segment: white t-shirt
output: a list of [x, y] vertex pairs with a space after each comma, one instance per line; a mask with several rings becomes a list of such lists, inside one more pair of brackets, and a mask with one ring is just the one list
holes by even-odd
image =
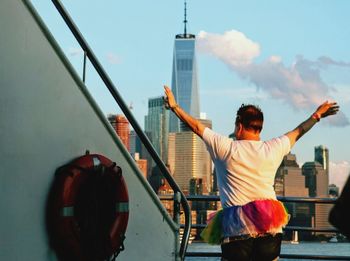
[[276, 199], [276, 195], [273, 186], [276, 172], [284, 156], [289, 153], [291, 147], [290, 142], [288, 137], [284, 135], [267, 141], [235, 140], [216, 133], [209, 128], [205, 128], [203, 135], [203, 139], [207, 146], [208, 150], [215, 165], [216, 172], [221, 201], [223, 207], [244, 205], [252, 201], [259, 199]]

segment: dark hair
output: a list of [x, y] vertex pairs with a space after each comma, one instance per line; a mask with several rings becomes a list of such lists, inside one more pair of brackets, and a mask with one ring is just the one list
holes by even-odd
[[257, 132], [261, 132], [263, 125], [263, 114], [260, 108], [257, 106], [249, 104], [248, 105], [242, 104], [240, 108], [238, 109], [235, 123], [237, 126], [240, 122], [241, 123], [245, 129], [253, 130]]

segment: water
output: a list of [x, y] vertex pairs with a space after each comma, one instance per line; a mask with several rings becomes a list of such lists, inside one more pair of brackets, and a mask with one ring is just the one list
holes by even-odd
[[[350, 261], [350, 243], [333, 243], [307, 242], [301, 242], [298, 244], [292, 244], [288, 242], [283, 242], [281, 252], [283, 254], [302, 254], [309, 255], [313, 254], [320, 255], [326, 255], [349, 256]], [[194, 242], [188, 246], [188, 252], [221, 252], [220, 246], [212, 246], [205, 243], [198, 243]], [[187, 261], [220, 261], [220, 257], [188, 257], [184, 259]], [[280, 258], [279, 261], [293, 261], [298, 259], [284, 259]]]

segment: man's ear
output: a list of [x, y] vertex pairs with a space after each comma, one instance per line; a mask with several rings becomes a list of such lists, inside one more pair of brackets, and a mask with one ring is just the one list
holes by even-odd
[[243, 129], [243, 125], [240, 123], [238, 123], [236, 129], [237, 127], [237, 133], [241, 133]]

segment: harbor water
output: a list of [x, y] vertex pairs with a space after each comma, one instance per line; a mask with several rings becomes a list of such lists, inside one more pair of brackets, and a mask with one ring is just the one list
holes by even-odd
[[[283, 242], [281, 252], [283, 254], [294, 254], [317, 255], [345, 256], [349, 256], [350, 261], [350, 243], [345, 243], [313, 242], [299, 242], [299, 244], [292, 244], [289, 242]], [[220, 246], [212, 246], [205, 243], [200, 243], [194, 242], [188, 246], [188, 252], [221, 252]], [[220, 261], [220, 257], [188, 257], [184, 259], [187, 261]], [[288, 261], [301, 260], [299, 259], [285, 259], [281, 258], [279, 260]], [[314, 260], [312, 259], [306, 259], [309, 260]]]

